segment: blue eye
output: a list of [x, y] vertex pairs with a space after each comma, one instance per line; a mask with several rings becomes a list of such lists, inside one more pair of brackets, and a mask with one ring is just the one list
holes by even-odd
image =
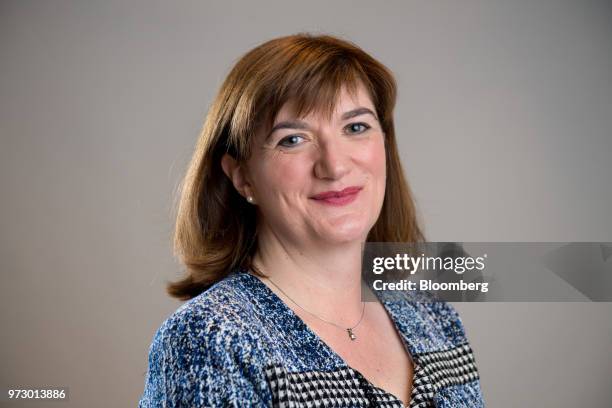
[[347, 133], [352, 134], [357, 134], [362, 133], [371, 128], [368, 124], [361, 122], [355, 122], [357, 123], [352, 123], [346, 126], [345, 129], [348, 129]]
[[301, 137], [302, 139], [302, 136], [296, 135], [291, 135], [282, 139], [278, 144], [279, 145], [285, 147], [291, 147], [295, 146], [299, 144], [298, 142]]

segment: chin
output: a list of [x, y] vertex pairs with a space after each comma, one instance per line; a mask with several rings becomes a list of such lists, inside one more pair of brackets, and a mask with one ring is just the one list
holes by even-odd
[[327, 226], [325, 233], [321, 234], [327, 242], [334, 243], [346, 243], [358, 241], [361, 242], [367, 238], [368, 230], [366, 223], [364, 219], [345, 219], [339, 222], [335, 222], [331, 225]]

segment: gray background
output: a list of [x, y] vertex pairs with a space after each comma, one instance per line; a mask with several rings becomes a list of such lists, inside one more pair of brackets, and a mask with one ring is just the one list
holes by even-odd
[[[1, 192], [0, 231], [2, 386], [69, 386], [71, 403], [56, 405], [76, 407], [135, 406], [143, 388], [148, 348], [156, 328], [180, 303], [164, 296], [164, 282], [181, 274], [170, 250], [173, 196], [189, 158], [207, 108], [227, 72], [240, 55], [264, 40], [305, 30], [335, 34], [351, 39], [391, 68], [398, 78], [397, 132], [406, 172], [413, 188], [428, 238], [432, 241], [612, 241], [612, 46], [611, 5], [603, 1], [308, 1], [210, 2], [21, 0], [0, 2], [0, 182]], [[541, 407], [610, 406], [612, 399], [612, 304], [496, 303], [488, 304], [457, 304], [476, 354], [489, 407], [537, 406]]]

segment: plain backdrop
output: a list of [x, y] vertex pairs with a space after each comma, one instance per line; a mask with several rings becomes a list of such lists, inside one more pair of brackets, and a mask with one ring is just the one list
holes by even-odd
[[[1, 358], [0, 385], [16, 387], [68, 386], [71, 400], [56, 407], [135, 407], [143, 390], [149, 344], [160, 323], [181, 304], [164, 295], [164, 283], [180, 276], [182, 270], [171, 254], [172, 208], [175, 195], [207, 110], [225, 75], [242, 54], [267, 39], [303, 31], [334, 34], [355, 42], [394, 71], [400, 88], [395, 120], [401, 155], [429, 241], [516, 241], [539, 242], [612, 241], [612, 5], [605, 1], [455, 1], [195, 1], [93, 0], [5, 1], [0, 2], [0, 182]], [[612, 303], [483, 303], [457, 305], [475, 352], [485, 398], [489, 407], [610, 407], [612, 402]], [[42, 406], [39, 402], [14, 406]]]

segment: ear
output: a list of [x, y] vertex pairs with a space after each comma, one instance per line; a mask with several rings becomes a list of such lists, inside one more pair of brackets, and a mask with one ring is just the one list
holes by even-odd
[[254, 196], [254, 192], [250, 183], [245, 174], [245, 170], [232, 156], [227, 153], [225, 153], [221, 160], [221, 166], [225, 174], [231, 181], [237, 191], [244, 197]]

